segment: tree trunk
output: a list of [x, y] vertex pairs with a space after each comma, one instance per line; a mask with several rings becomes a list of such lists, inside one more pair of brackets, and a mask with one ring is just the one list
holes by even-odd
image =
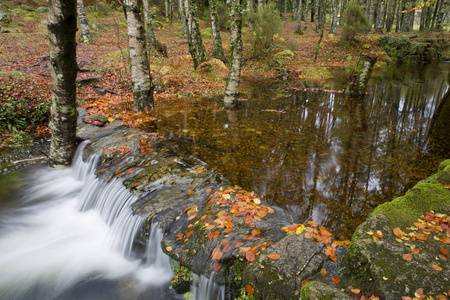
[[91, 41], [91, 37], [88, 22], [86, 15], [86, 13], [84, 7], [83, 0], [77, 0], [77, 11], [80, 25], [81, 37], [81, 41], [85, 43], [89, 43]]
[[195, 70], [202, 63], [208, 61], [206, 50], [203, 43], [200, 31], [198, 22], [196, 16], [196, 7], [191, 0], [184, 0], [184, 5], [185, 21], [188, 40], [189, 47], [189, 51], [192, 57]]
[[[415, 10], [412, 10], [412, 7], [413, 9], [415, 5], [415, 1], [414, 0], [410, 0], [406, 15], [404, 17], [402, 29], [402, 31], [408, 32], [411, 31], [412, 28], [411, 23], [415, 22], [414, 21], [414, 16]], [[413, 11], [410, 11], [411, 10]]]
[[330, 32], [336, 35], [337, 33], [337, 14], [339, 7], [339, 0], [332, 0], [332, 17], [331, 28]]
[[149, 46], [149, 48], [153, 50], [156, 49], [156, 45], [157, 43], [153, 25], [152, 20], [152, 12], [151, 12], [149, 0], [143, 0], [143, 12], [145, 27], [145, 32], [146, 40]]
[[127, 17], [128, 41], [130, 54], [132, 90], [134, 99], [134, 107], [135, 111], [142, 111], [149, 110], [154, 108], [153, 89], [147, 52], [145, 46], [144, 25], [140, 13], [140, 8], [138, 5], [138, 0], [125, 0], [124, 4]]
[[230, 39], [231, 61], [225, 93], [224, 101], [226, 106], [230, 106], [237, 102], [239, 95], [239, 91], [240, 77], [242, 62], [243, 47], [242, 38], [242, 24], [243, 0], [230, 0]]
[[394, 19], [395, 6], [397, 1], [398, 0], [390, 0], [389, 5], [388, 14], [387, 12], [386, 27], [386, 32], [390, 32], [391, 31]]
[[400, 29], [401, 25], [401, 21], [403, 6], [403, 0], [399, 0], [399, 3], [397, 8], [397, 12], [396, 27], [395, 32], [397, 33]]
[[362, 54], [354, 71], [350, 78], [349, 83], [346, 90], [346, 94], [352, 97], [357, 97], [364, 96], [365, 92], [367, 88], [367, 84], [371, 76], [375, 62], [378, 60], [376, 56]]
[[297, 18], [297, 21], [295, 33], [299, 34], [303, 34], [301, 26], [302, 14], [302, 0], [298, 0]]
[[319, 29], [323, 29], [325, 25], [326, 9], [326, 1], [324, 0], [318, 0], [318, 27]]
[[216, 0], [210, 0], [210, 11], [211, 25], [213, 38], [214, 48], [214, 57], [224, 62], [225, 63], [227, 63], [227, 60], [224, 54], [221, 37], [220, 32], [218, 25], [218, 20], [216, 4]]
[[50, 167], [60, 167], [70, 165], [76, 146], [76, 129], [77, 121], [76, 98], [76, 79], [78, 68], [76, 60], [76, 42], [77, 20], [76, 5], [75, 1], [51, 0], [49, 4], [48, 26], [48, 30], [50, 57], [50, 73], [52, 81], [52, 90], [53, 94], [52, 99], [50, 128], [52, 133], [49, 160]]
[[426, 24], [428, 12], [428, 6], [426, 5], [424, 5], [421, 10], [420, 21], [420, 26], [419, 31], [421, 31], [421, 32], [426, 30]]
[[370, 0], [368, 4], [368, 16], [370, 28], [372, 28], [372, 27], [374, 23], [374, 8], [376, 4], [376, 0]]
[[383, 31], [385, 15], [385, 0], [379, 0], [378, 4], [377, 17], [376, 21], [375, 30], [378, 33], [382, 33]]
[[435, 6], [434, 12], [432, 18], [431, 25], [431, 29], [434, 30], [435, 28], [435, 27], [437, 16], [439, 10], [440, 2], [441, 4], [442, 0], [437, 0]]
[[315, 22], [315, 6], [316, 8], [315, 2], [319, 0], [311, 0], [310, 5], [310, 22]]
[[436, 26], [436, 30], [441, 31], [443, 31], [444, 25], [444, 16], [447, 16], [448, 19], [448, 10], [447, 12], [448, 1], [446, 0], [442, 0], [441, 2], [440, 13], [438, 13], [437, 17]]

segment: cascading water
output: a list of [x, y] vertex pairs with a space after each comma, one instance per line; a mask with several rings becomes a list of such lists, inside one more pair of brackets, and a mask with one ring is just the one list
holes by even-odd
[[72, 168], [60, 169], [39, 169], [28, 180], [28, 187], [13, 199], [0, 199], [10, 205], [0, 208], [0, 299], [174, 299], [181, 298], [168, 288], [172, 274], [169, 263], [169, 258], [162, 253], [159, 245], [162, 235], [154, 225], [147, 246], [147, 258], [134, 258], [132, 248], [137, 232], [145, 219], [132, 214], [130, 206], [137, 198], [124, 188], [121, 182], [104, 183], [96, 179], [93, 174], [98, 158], [94, 157], [87, 163], [82, 162], [81, 153], [86, 143], [78, 149]]
[[210, 300], [214, 299], [219, 300], [226, 300], [225, 293], [225, 286], [220, 286], [214, 282], [214, 272], [212, 272], [209, 279], [203, 275], [199, 276], [193, 273], [193, 278], [191, 287], [192, 299], [199, 300]]

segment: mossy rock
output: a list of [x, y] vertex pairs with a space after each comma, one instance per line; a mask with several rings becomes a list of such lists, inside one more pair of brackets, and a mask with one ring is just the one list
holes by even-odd
[[40, 8], [39, 6], [36, 10], [36, 12], [41, 13], [46, 13], [50, 10], [48, 9], [50, 8], [46, 7], [41, 6]]
[[[440, 241], [438, 236], [445, 236], [445, 232], [424, 232], [416, 227], [419, 218], [428, 211], [445, 214], [450, 214], [450, 191], [441, 184], [424, 182], [418, 184], [404, 195], [377, 207], [367, 220], [359, 226], [353, 236], [345, 259], [346, 275], [350, 277], [348, 284], [388, 299], [399, 299], [403, 296], [414, 297], [414, 292], [420, 288], [424, 288], [424, 294], [435, 297], [439, 294], [446, 294], [450, 285], [450, 270], [448, 263], [439, 258], [440, 252], [440, 246], [450, 252], [450, 246]], [[439, 168], [439, 176], [433, 176], [431, 181], [436, 182], [439, 178], [447, 176], [450, 169], [450, 161], [446, 160]], [[403, 240], [394, 234], [394, 229], [400, 229], [405, 234]], [[419, 253], [414, 253], [411, 260], [407, 255], [411, 253], [412, 249], [419, 249]], [[382, 238], [373, 237], [373, 232], [381, 233]], [[422, 239], [416, 238], [416, 234], [425, 234]]]
[[31, 12], [35, 10], [30, 6], [23, 4], [19, 6], [21, 7], [20, 8], [25, 11]]
[[308, 283], [302, 288], [301, 293], [301, 297], [300, 295], [301, 300], [349, 300], [354, 299], [336, 288], [321, 282], [313, 281]]

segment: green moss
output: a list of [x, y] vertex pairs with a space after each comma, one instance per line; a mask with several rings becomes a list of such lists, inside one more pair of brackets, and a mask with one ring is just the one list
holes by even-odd
[[428, 183], [420, 183], [410, 190], [403, 196], [397, 198], [390, 202], [381, 205], [376, 208], [372, 214], [383, 214], [390, 221], [400, 227], [407, 227], [426, 211], [432, 210], [436, 212], [440, 212], [444, 213], [449, 211], [450, 205], [450, 192], [442, 186]]

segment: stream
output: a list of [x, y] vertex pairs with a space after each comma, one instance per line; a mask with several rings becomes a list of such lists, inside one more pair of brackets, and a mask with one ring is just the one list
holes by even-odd
[[[448, 135], [448, 125], [435, 116], [448, 89], [449, 64], [443, 63], [412, 72], [397, 70], [375, 74], [370, 83], [369, 92], [364, 99], [347, 99], [340, 93], [327, 91], [289, 94], [276, 91], [270, 85], [257, 86], [246, 95], [246, 100], [239, 110], [226, 110], [220, 102], [213, 99], [199, 99], [192, 102], [197, 109], [186, 109], [184, 113], [168, 111], [158, 124], [158, 132], [178, 145], [179, 149], [199, 158], [232, 182], [258, 194], [265, 200], [289, 213], [291, 223], [302, 222], [309, 218], [333, 230], [338, 237], [347, 238], [374, 207], [401, 194], [419, 180], [429, 175], [449, 152], [448, 141], [437, 138]], [[101, 182], [93, 174], [98, 157], [93, 155], [88, 163], [81, 160], [80, 154], [86, 142], [79, 148], [72, 167], [64, 169], [51, 169], [32, 162], [34, 158], [22, 153], [14, 155], [3, 150], [0, 154], [2, 165], [0, 179], [0, 299], [69, 299], [184, 299], [169, 288], [172, 275], [169, 259], [159, 247], [163, 235], [153, 224], [147, 238], [140, 230], [145, 220], [131, 212], [130, 206], [138, 199], [126, 190], [121, 181]], [[224, 289], [202, 275], [194, 275], [198, 283], [191, 288], [191, 299], [225, 299]], [[337, 80], [320, 84], [330, 90], [339, 90], [343, 86]], [[42, 160], [36, 152], [37, 161]]]

